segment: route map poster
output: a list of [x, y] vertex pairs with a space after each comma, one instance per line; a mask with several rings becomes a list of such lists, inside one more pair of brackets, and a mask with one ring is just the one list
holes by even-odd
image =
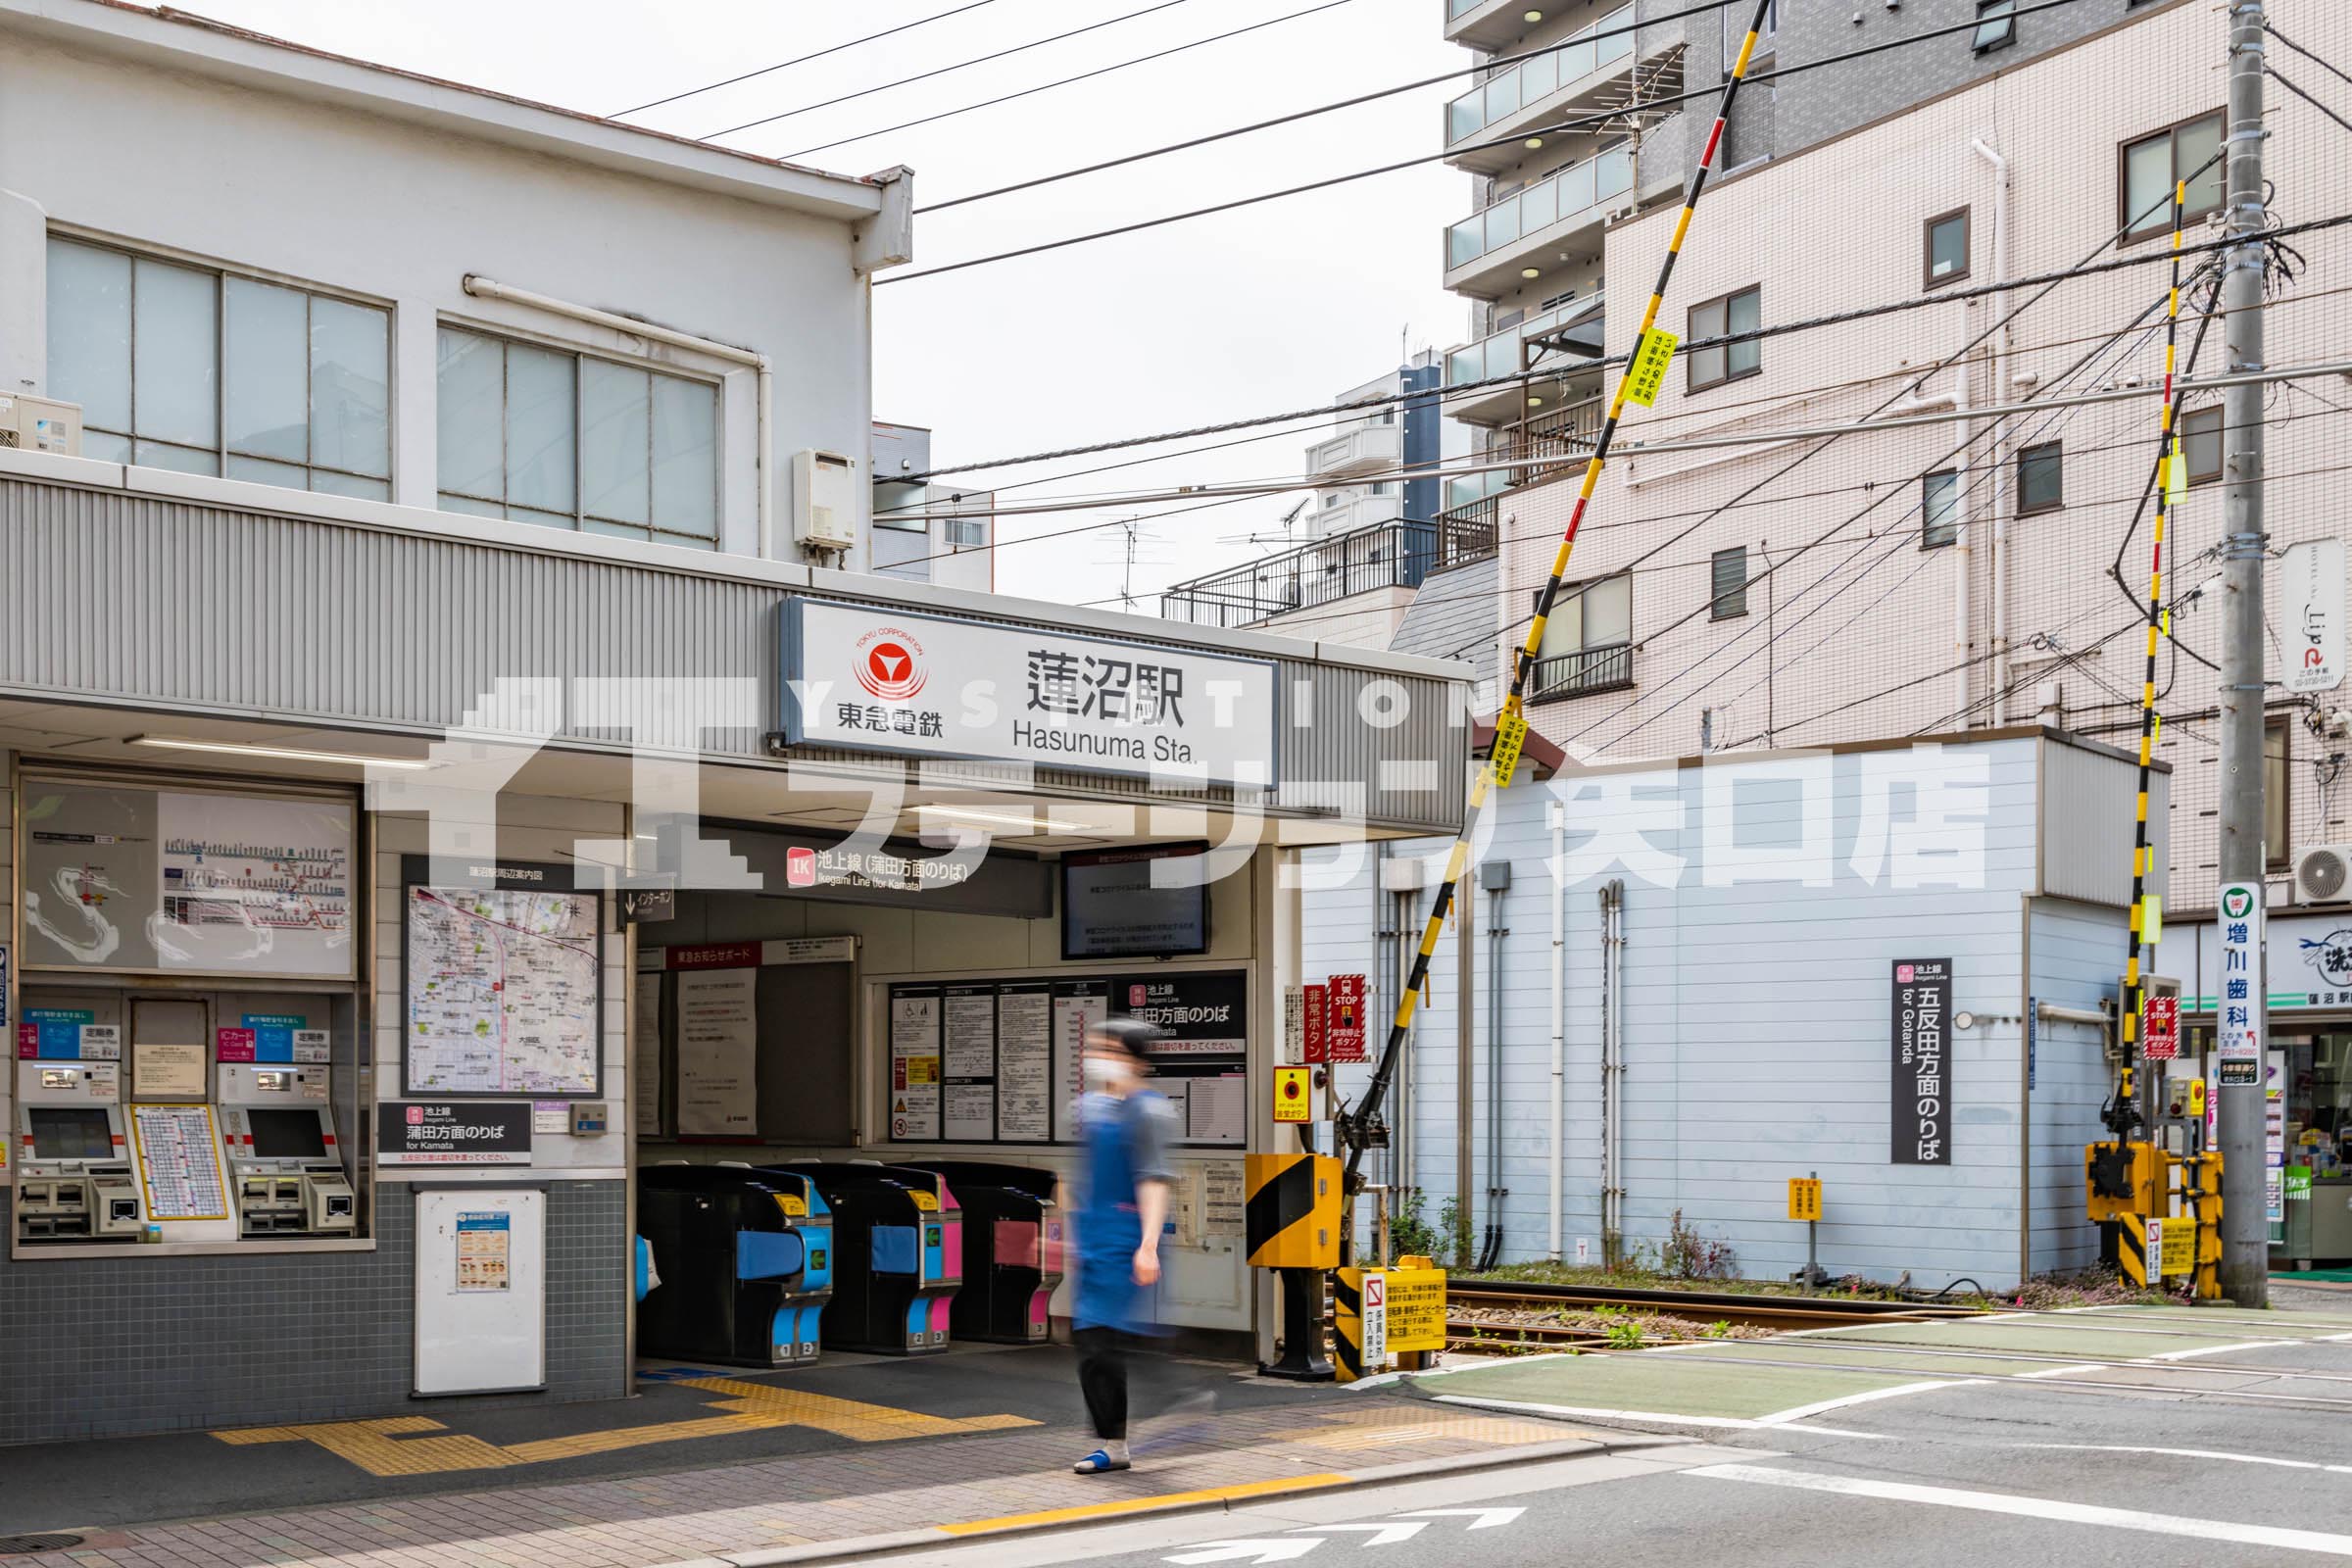
[[414, 1096], [593, 1096], [601, 1093], [601, 894], [541, 886], [482, 888], [411, 884], [406, 889], [407, 988], [404, 1093]]
[[354, 809], [350, 800], [153, 789], [27, 779], [24, 791], [24, 960], [28, 966], [130, 972], [236, 972], [262, 977], [348, 978], [353, 974]]

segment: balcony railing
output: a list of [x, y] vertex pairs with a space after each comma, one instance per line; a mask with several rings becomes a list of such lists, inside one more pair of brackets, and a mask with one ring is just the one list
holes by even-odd
[[1630, 147], [1619, 145], [1562, 170], [1447, 228], [1446, 269], [1458, 270], [1523, 238], [1626, 193], [1633, 184], [1633, 159]]
[[1457, 19], [1487, 2], [1484, 0], [1447, 0], [1447, 18], [1449, 22]]
[[1633, 645], [1623, 642], [1537, 660], [1530, 674], [1530, 700], [1572, 697], [1633, 686]]
[[1514, 429], [1502, 455], [1523, 464], [1510, 471], [1507, 482], [1514, 485], [1531, 484], [1566, 466], [1583, 464], [1590, 456], [1604, 416], [1604, 400], [1596, 397], [1530, 416]]
[[[1499, 122], [1592, 73], [1633, 54], [1636, 40], [1632, 31], [1619, 31], [1634, 21], [1634, 6], [1628, 5], [1578, 31], [1559, 48], [1537, 55], [1485, 79], [1480, 86], [1446, 105], [1447, 146], [1474, 137]], [[1456, 0], [1455, 16], [1469, 8]], [[1617, 33], [1609, 37], [1592, 36], [1604, 32]]]
[[1498, 507], [1497, 496], [1491, 494], [1450, 507], [1440, 514], [1438, 529], [1438, 557], [1434, 569], [1446, 570], [1494, 556], [1497, 546], [1496, 521]]
[[1396, 423], [1368, 423], [1327, 438], [1308, 450], [1308, 476], [1321, 481], [1396, 468], [1401, 463], [1403, 426]]
[[1446, 384], [1450, 387], [1511, 374], [1521, 369], [1520, 346], [1523, 341], [1601, 308], [1602, 295], [1596, 294], [1568, 302], [1477, 341], [1449, 351], [1446, 362]]
[[1319, 540], [1288, 552], [1172, 586], [1161, 595], [1160, 613], [1166, 618], [1203, 625], [1237, 628], [1385, 587], [1419, 587], [1437, 556], [1437, 524], [1401, 519]]

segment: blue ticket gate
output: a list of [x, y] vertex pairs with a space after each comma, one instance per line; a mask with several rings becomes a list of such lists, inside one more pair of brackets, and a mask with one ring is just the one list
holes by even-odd
[[951, 1303], [962, 1280], [962, 1216], [947, 1181], [933, 1172], [863, 1162], [797, 1161], [768, 1170], [807, 1176], [831, 1208], [837, 1231], [834, 1295], [822, 1318], [822, 1343], [826, 1348], [906, 1355], [938, 1353], [949, 1344]]
[[651, 1249], [660, 1285], [648, 1293], [637, 1311], [637, 1340], [642, 1352], [750, 1366], [778, 1367], [812, 1363], [819, 1354], [821, 1314], [832, 1295], [835, 1263], [834, 1219], [824, 1199], [807, 1175], [735, 1166], [668, 1163], [641, 1167], [638, 1176], [638, 1229]]
[[1051, 1336], [1051, 1298], [1062, 1279], [1064, 1220], [1055, 1202], [1056, 1173], [1044, 1168], [972, 1161], [921, 1160], [913, 1168], [936, 1173], [951, 1183], [961, 1206], [965, 1283], [955, 1297], [949, 1316], [954, 1339], [1005, 1344], [1045, 1343]]

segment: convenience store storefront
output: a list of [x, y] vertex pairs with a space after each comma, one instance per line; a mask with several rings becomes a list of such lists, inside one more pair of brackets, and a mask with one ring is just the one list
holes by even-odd
[[[1267, 1139], [1282, 988], [1297, 978], [1298, 894], [1283, 874], [1298, 847], [1451, 830], [1466, 791], [1462, 687], [1449, 666], [1092, 612], [349, 503], [320, 517], [284, 491], [1, 454], [0, 776], [10, 830], [0, 848], [10, 1072], [0, 1090], [10, 1237], [0, 1255], [0, 1442], [414, 1414], [440, 1394], [539, 1401], [621, 1396], [631, 1388], [636, 1171], [654, 1161], [951, 1157], [1066, 1168], [1071, 1045], [1087, 1018], [1135, 1009], [1171, 1022], [1185, 1126], [1167, 1316], [1236, 1344], [1267, 1323], [1235, 1214], [1241, 1152]], [[232, 640], [172, 562], [232, 557], [254, 603], [323, 604], [332, 612], [240, 617]], [[99, 572], [122, 618], [57, 615], [101, 594]]]
[[[2329, 908], [2272, 908], [2266, 919], [2265, 1190], [2275, 1270], [2352, 1264], [2352, 1169], [2347, 1168], [2345, 1142], [2352, 1137], [2352, 906]], [[2174, 1076], [2211, 1074], [2214, 1030], [2223, 992], [2221, 932], [2211, 916], [2169, 922], [2154, 972], [2197, 977], [2181, 989], [2180, 1007], [2192, 1057], [2175, 1064]]]

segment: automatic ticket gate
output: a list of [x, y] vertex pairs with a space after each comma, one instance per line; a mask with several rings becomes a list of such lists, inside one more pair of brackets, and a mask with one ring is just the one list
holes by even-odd
[[832, 1209], [836, 1229], [835, 1293], [822, 1317], [822, 1342], [827, 1348], [906, 1355], [939, 1353], [949, 1345], [951, 1301], [962, 1280], [962, 1217], [947, 1181], [936, 1172], [865, 1162], [797, 1161], [762, 1171], [808, 1177]]
[[820, 1317], [832, 1294], [834, 1256], [833, 1218], [827, 1202], [805, 1173], [735, 1166], [668, 1163], [640, 1167], [637, 1227], [651, 1249], [661, 1286], [647, 1294], [637, 1311], [640, 1348], [654, 1354], [751, 1366], [779, 1367], [811, 1363], [819, 1354]]
[[921, 1160], [912, 1165], [950, 1180], [962, 1208], [966, 1282], [954, 1298], [950, 1317], [954, 1339], [1007, 1344], [1042, 1343], [1051, 1337], [1050, 1299], [1062, 1279], [1063, 1219], [1054, 1201], [1057, 1174], [1043, 1168], [968, 1161]]

